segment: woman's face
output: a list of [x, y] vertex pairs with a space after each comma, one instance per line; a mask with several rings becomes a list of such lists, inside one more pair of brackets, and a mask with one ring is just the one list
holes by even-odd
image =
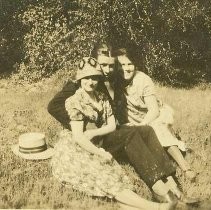
[[120, 56], [119, 55], [118, 60], [120, 64], [120, 69], [122, 72], [123, 78], [126, 80], [131, 80], [133, 77], [135, 73], [135, 68], [134, 66], [127, 56]]
[[85, 90], [87, 92], [91, 92], [95, 91], [95, 90], [97, 87], [99, 80], [99, 76], [89, 76], [87, 77], [86, 77], [82, 79], [81, 80], [81, 88]]

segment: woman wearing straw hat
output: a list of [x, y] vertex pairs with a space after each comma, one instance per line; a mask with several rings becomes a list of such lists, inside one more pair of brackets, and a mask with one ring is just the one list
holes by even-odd
[[[100, 147], [105, 136], [112, 132], [115, 132], [116, 125], [112, 110], [107, 97], [99, 88], [99, 84], [102, 80], [102, 73], [99, 65], [94, 58], [86, 57], [80, 62], [77, 74], [77, 80], [79, 83], [79, 87], [75, 94], [66, 100], [65, 105], [67, 111], [71, 119], [70, 125], [71, 125], [72, 132], [66, 130], [61, 134], [59, 142], [55, 146], [55, 152], [51, 162], [53, 175], [64, 184], [92, 196], [106, 196], [115, 199], [127, 207], [127, 209], [133, 208], [136, 209], [149, 209], [153, 210], [158, 209], [171, 209], [175, 203], [157, 203], [145, 200], [132, 191], [133, 187], [129, 179], [125, 174], [123, 170], [117, 162], [113, 159], [111, 154]], [[134, 128], [130, 128], [130, 135], [138, 135]]]

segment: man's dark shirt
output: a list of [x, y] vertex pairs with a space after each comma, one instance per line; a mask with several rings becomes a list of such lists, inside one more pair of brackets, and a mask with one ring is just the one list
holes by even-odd
[[48, 112], [65, 127], [65, 128], [70, 129], [70, 120], [67, 112], [65, 108], [65, 103], [66, 99], [75, 94], [76, 90], [79, 88], [78, 84], [70, 80], [70, 81], [67, 82], [61, 91], [57, 93], [49, 103], [48, 106]]

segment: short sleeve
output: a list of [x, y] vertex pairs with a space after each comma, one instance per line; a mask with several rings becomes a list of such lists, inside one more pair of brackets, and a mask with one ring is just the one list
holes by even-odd
[[143, 91], [142, 95], [145, 97], [146, 96], [155, 95], [155, 89], [154, 84], [152, 80], [149, 76], [145, 75], [144, 74], [144, 79], [143, 83], [144, 83]]
[[80, 104], [77, 99], [73, 96], [71, 97], [69, 97], [65, 102], [65, 107], [67, 111], [71, 121], [80, 121], [84, 119], [84, 115], [83, 114], [80, 110], [81, 105]]

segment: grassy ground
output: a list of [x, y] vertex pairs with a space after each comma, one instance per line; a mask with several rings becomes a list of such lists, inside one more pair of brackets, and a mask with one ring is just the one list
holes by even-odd
[[[51, 118], [46, 109], [48, 102], [60, 87], [63, 84], [50, 81], [46, 81], [41, 84], [24, 86], [16, 86], [8, 84], [8, 80], [0, 80], [0, 139], [1, 143], [0, 152], [0, 208], [45, 208], [88, 209], [95, 209], [99, 210], [104, 209], [118, 209], [118, 205], [114, 202], [110, 200], [102, 200], [98, 198], [91, 198], [80, 193], [64, 187], [53, 178], [50, 169], [48, 160], [42, 161], [27, 161], [15, 156], [11, 151], [10, 146], [18, 142], [18, 137], [21, 133], [35, 131], [44, 132], [49, 143], [53, 145], [58, 139], [58, 134], [61, 129], [60, 125]], [[196, 182], [192, 183], [185, 179], [179, 168], [177, 171], [177, 177], [185, 193], [189, 196], [198, 196], [204, 199], [211, 199], [211, 139], [210, 135], [211, 125], [211, 111], [210, 107], [211, 101], [211, 89], [201, 90], [197, 88], [189, 90], [179, 89], [179, 90], [163, 87], [158, 87], [158, 93], [161, 98], [175, 109], [175, 128], [182, 138], [193, 151], [192, 153], [188, 153], [186, 157], [196, 171], [199, 172]], [[133, 177], [137, 192], [142, 196], [150, 199], [151, 195], [149, 191], [142, 181], [140, 181], [133, 170], [126, 165], [124, 167], [129, 175]]]

